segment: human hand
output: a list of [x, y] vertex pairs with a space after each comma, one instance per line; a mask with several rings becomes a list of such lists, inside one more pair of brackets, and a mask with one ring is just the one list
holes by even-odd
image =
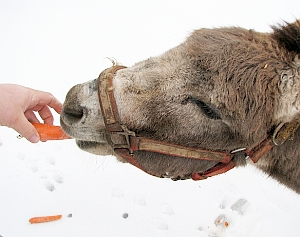
[[37, 111], [44, 123], [49, 124], [53, 124], [54, 119], [50, 109], [51, 106], [59, 115], [62, 109], [62, 105], [51, 93], [36, 90], [25, 87], [19, 85], [11, 84], [0, 84], [0, 126], [7, 126], [12, 128], [19, 133], [24, 137], [31, 142], [35, 143], [40, 140], [39, 136], [36, 130], [30, 122], [40, 122], [33, 111]]

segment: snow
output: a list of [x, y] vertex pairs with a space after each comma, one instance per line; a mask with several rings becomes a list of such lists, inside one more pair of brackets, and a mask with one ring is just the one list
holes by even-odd
[[[0, 237], [37, 236], [75, 237], [84, 236], [172, 236], [229, 237], [238, 236], [268, 237], [299, 236], [300, 206], [299, 195], [279, 184], [252, 166], [232, 170], [227, 173], [202, 181], [174, 181], [152, 177], [129, 165], [117, 162], [113, 156], [101, 157], [81, 151], [72, 140], [43, 142], [32, 144], [23, 139], [17, 139], [17, 133], [11, 129], [0, 126]], [[261, 31], [269, 31], [269, 25], [285, 20], [291, 21], [300, 16], [300, 2], [289, 0], [280, 2], [270, 1], [222, 1], [212, 0], [207, 2], [190, 0], [182, 1], [60, 1], [0, 1], [0, 28], [1, 32], [0, 45], [0, 83], [15, 83], [51, 92], [62, 101], [70, 88], [74, 85], [97, 77], [102, 70], [111, 65], [107, 57], [114, 58], [128, 67], [138, 61], [160, 54], [183, 41], [190, 32], [201, 27], [213, 27], [234, 25]], [[28, 220], [35, 216], [58, 215], [64, 215], [59, 221], [40, 224], [30, 224]], [[55, 123], [60, 124], [57, 114]]]

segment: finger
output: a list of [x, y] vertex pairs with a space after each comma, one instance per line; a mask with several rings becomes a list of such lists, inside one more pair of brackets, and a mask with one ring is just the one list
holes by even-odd
[[54, 119], [52, 114], [51, 111], [48, 106], [44, 106], [41, 110], [38, 111], [39, 114], [42, 119], [43, 119], [44, 123], [53, 125]]
[[59, 114], [61, 113], [62, 109], [63, 106], [61, 102], [56, 99], [54, 99], [54, 105], [50, 104], [48, 105], [52, 108]]
[[61, 113], [62, 109], [62, 103], [58, 101], [54, 96], [52, 99], [47, 105], [52, 108], [59, 114]]
[[60, 114], [60, 113], [62, 109], [62, 105], [51, 93], [39, 91], [36, 91], [35, 98], [33, 99], [37, 102], [34, 104], [39, 105], [47, 105], [52, 108], [58, 113]]
[[19, 119], [18, 119], [16, 123], [11, 125], [12, 128], [18, 132], [29, 141], [33, 143], [37, 143], [40, 139], [40, 138], [38, 133], [32, 124], [27, 120], [25, 116], [23, 116]]
[[28, 121], [37, 123], [41, 123], [40, 122], [33, 111], [29, 110], [28, 110], [24, 112], [25, 117], [29, 120]]

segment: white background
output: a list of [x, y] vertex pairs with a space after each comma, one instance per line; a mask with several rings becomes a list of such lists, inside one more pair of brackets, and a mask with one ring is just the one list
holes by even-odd
[[[117, 163], [114, 157], [99, 157], [80, 151], [72, 140], [30, 144], [25, 139], [21, 140], [16, 139], [16, 133], [11, 129], [0, 127], [0, 235], [4, 237], [35, 236], [75, 237], [84, 236], [207, 236], [261, 236], [265, 237], [299, 236], [300, 206], [300, 199], [298, 195], [275, 182], [257, 170], [251, 167], [236, 169], [226, 174], [203, 181], [173, 181], [151, 177], [131, 166]], [[300, 1], [293, 0], [277, 1], [220, 1], [214, 0], [154, 1], [28, 1], [0, 0], [0, 83], [15, 83], [53, 93], [59, 100], [63, 101], [67, 92], [73, 85], [97, 78], [102, 70], [111, 65], [107, 57], [113, 58], [124, 65], [130, 66], [139, 61], [158, 55], [182, 42], [193, 30], [205, 27], [238, 26], [259, 31], [270, 32], [269, 25], [286, 22], [291, 22], [300, 17]], [[57, 222], [34, 225], [29, 224], [28, 219], [34, 216], [52, 215], [62, 214], [63, 218]], [[220, 215], [225, 216], [229, 226], [221, 228], [214, 223]], [[232, 207], [239, 200], [246, 201], [241, 214]], [[59, 124], [59, 118], [56, 114], [56, 124]], [[124, 213], [128, 213], [128, 218], [123, 218]]]

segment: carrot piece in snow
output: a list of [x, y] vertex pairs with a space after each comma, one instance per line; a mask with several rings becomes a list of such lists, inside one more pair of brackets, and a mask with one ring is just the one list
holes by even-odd
[[38, 133], [41, 141], [54, 140], [58, 140], [69, 139], [73, 138], [63, 132], [62, 128], [60, 126], [56, 126], [47, 124], [37, 123], [32, 123], [33, 127], [34, 126]]
[[63, 216], [61, 215], [53, 215], [55, 216], [50, 216], [34, 217], [29, 219], [29, 222], [32, 224], [41, 223], [54, 221], [59, 219]]

